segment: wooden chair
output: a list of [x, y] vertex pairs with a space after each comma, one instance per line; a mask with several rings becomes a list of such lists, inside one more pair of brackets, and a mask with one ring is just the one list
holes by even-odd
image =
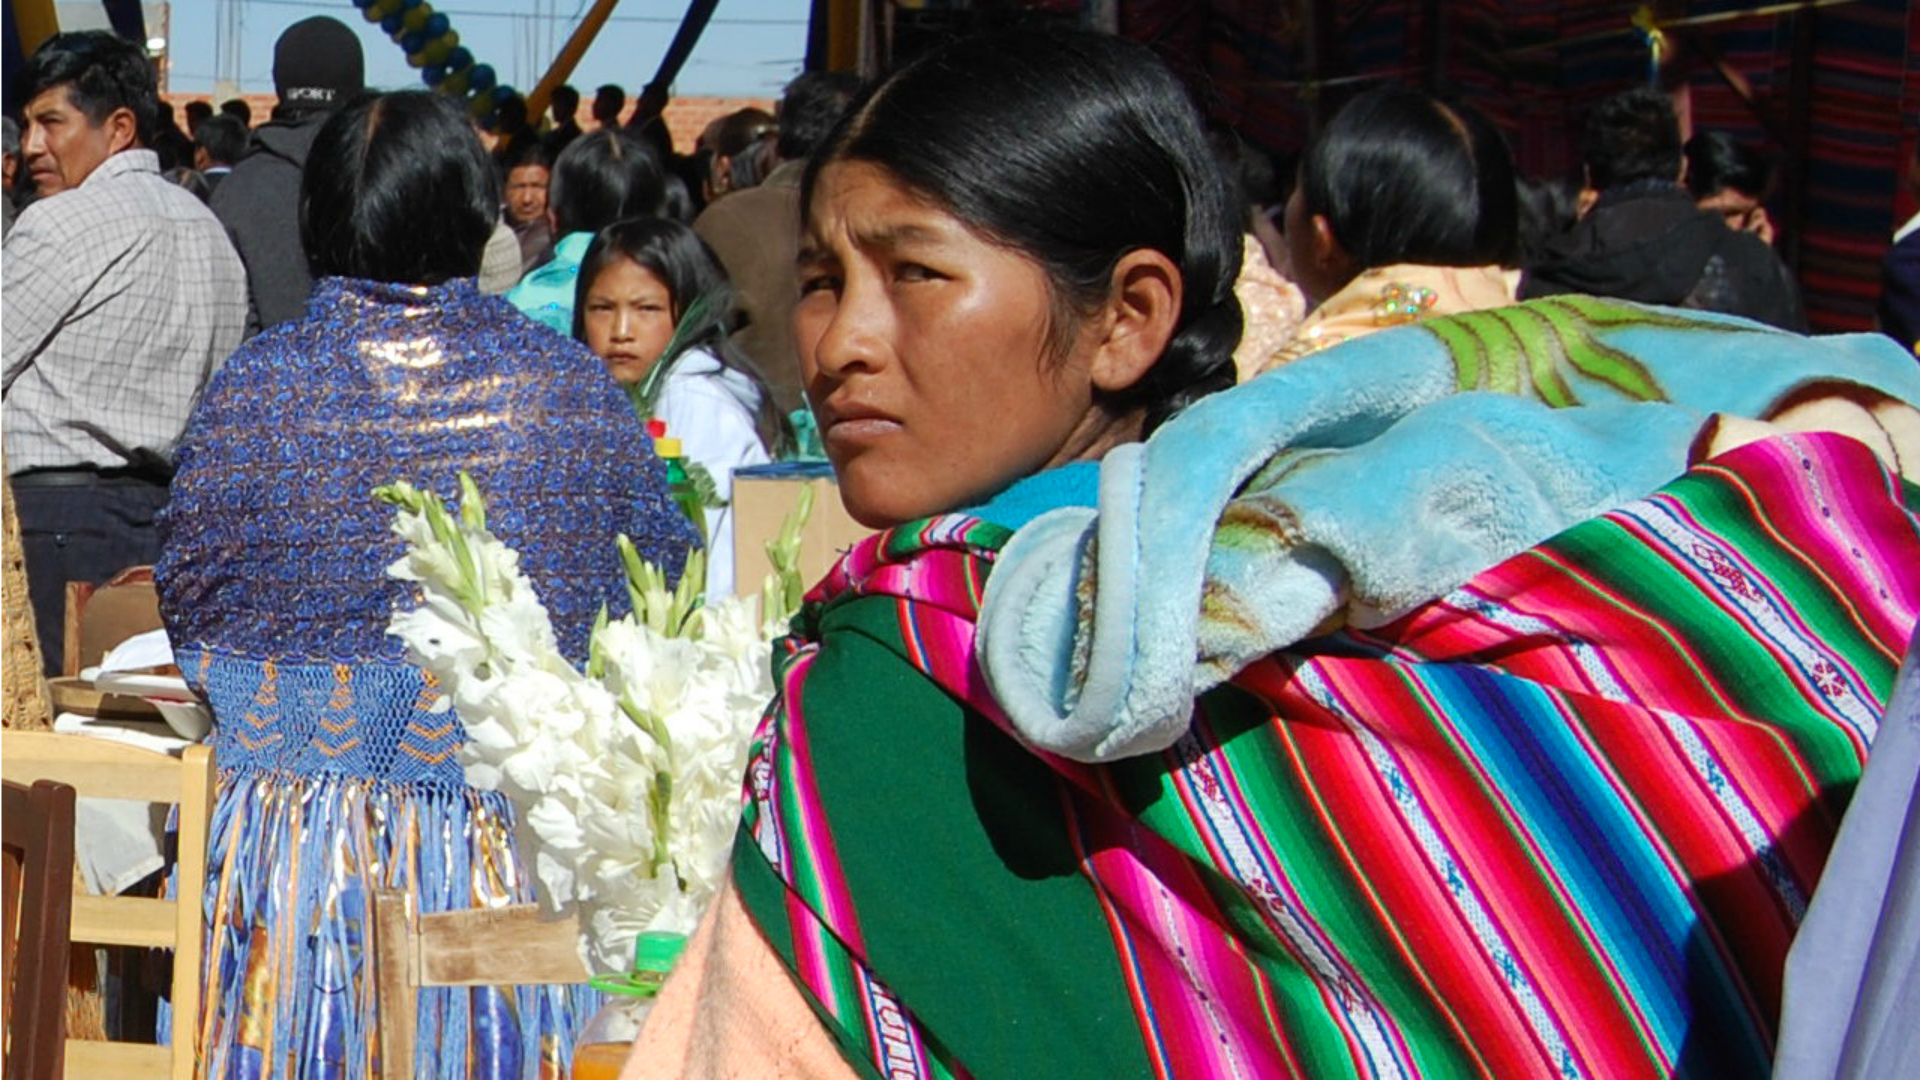
[[151, 566], [135, 566], [121, 571], [106, 583], [67, 582], [66, 589], [65, 620], [63, 628], [63, 675], [77, 676], [81, 670], [99, 663], [106, 652], [131, 636], [163, 627]]
[[75, 789], [68, 785], [41, 779], [28, 787], [8, 781], [4, 785], [4, 805], [0, 805], [0, 830], [4, 831], [5, 867], [3, 979], [6, 993], [6, 1074], [19, 1080], [57, 1080], [63, 1068], [64, 1021], [74, 860]]
[[171, 1076], [172, 1080], [193, 1080], [197, 1066], [204, 930], [203, 902], [214, 779], [211, 748], [201, 745], [189, 746], [180, 757], [86, 736], [7, 730], [0, 745], [0, 775], [19, 784], [48, 778], [69, 785], [80, 794], [178, 805], [178, 876], [172, 900], [78, 895], [72, 897], [72, 937], [74, 941], [173, 950], [171, 1047], [117, 1042], [66, 1040], [66, 1076], [114, 1078]]
[[373, 899], [375, 965], [380, 1018], [380, 1075], [383, 1080], [413, 1080], [417, 997], [420, 988], [586, 982], [590, 976], [578, 957], [578, 919], [549, 920], [535, 904], [425, 914], [413, 919], [406, 894], [380, 890]]

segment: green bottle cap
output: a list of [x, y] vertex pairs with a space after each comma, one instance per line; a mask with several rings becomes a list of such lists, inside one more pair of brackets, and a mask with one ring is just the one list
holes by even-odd
[[593, 987], [607, 993], [627, 996], [650, 997], [656, 995], [686, 945], [686, 935], [677, 933], [649, 931], [641, 933], [636, 940], [633, 967], [630, 972], [594, 976], [590, 982]]
[[634, 968], [636, 972], [668, 972], [684, 949], [687, 940], [684, 934], [668, 932], [648, 931], [640, 934], [635, 941]]

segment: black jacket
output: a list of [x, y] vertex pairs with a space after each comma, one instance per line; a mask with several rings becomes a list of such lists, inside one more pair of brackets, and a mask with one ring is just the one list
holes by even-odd
[[1685, 189], [1674, 183], [1640, 181], [1604, 193], [1591, 211], [1566, 233], [1549, 242], [1523, 278], [1518, 295], [1525, 299], [1569, 292], [1734, 314], [1795, 331], [1806, 330], [1798, 288], [1772, 249], [1756, 236], [1729, 228], [1719, 214], [1699, 209]]
[[1920, 229], [1910, 232], [1891, 247], [1883, 262], [1882, 294], [1878, 309], [1880, 328], [1904, 347], [1920, 355]]
[[279, 109], [272, 120], [253, 132], [249, 150], [211, 194], [210, 207], [228, 230], [245, 265], [249, 289], [248, 334], [303, 316], [312, 281], [300, 236], [298, 214], [301, 173], [316, 135], [331, 113], [320, 109], [289, 114]]

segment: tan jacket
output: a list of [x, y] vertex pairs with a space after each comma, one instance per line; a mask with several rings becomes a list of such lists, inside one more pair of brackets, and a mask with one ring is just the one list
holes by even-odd
[[692, 227], [715, 250], [735, 289], [737, 305], [747, 318], [747, 325], [734, 336], [734, 343], [760, 366], [779, 408], [786, 413], [803, 405], [798, 357], [791, 329], [792, 314], [799, 298], [796, 266], [800, 227], [799, 188], [805, 162], [783, 162], [760, 185], [725, 196], [705, 208]]

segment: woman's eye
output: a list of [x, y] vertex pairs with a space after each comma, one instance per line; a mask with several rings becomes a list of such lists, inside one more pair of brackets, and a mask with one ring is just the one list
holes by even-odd
[[841, 282], [837, 276], [824, 275], [804, 275], [800, 283], [800, 290], [803, 295], [824, 290], [839, 292]]
[[896, 266], [894, 274], [896, 280], [903, 282], [916, 282], [936, 280], [942, 278], [941, 274], [921, 264], [913, 263], [901, 263]]

